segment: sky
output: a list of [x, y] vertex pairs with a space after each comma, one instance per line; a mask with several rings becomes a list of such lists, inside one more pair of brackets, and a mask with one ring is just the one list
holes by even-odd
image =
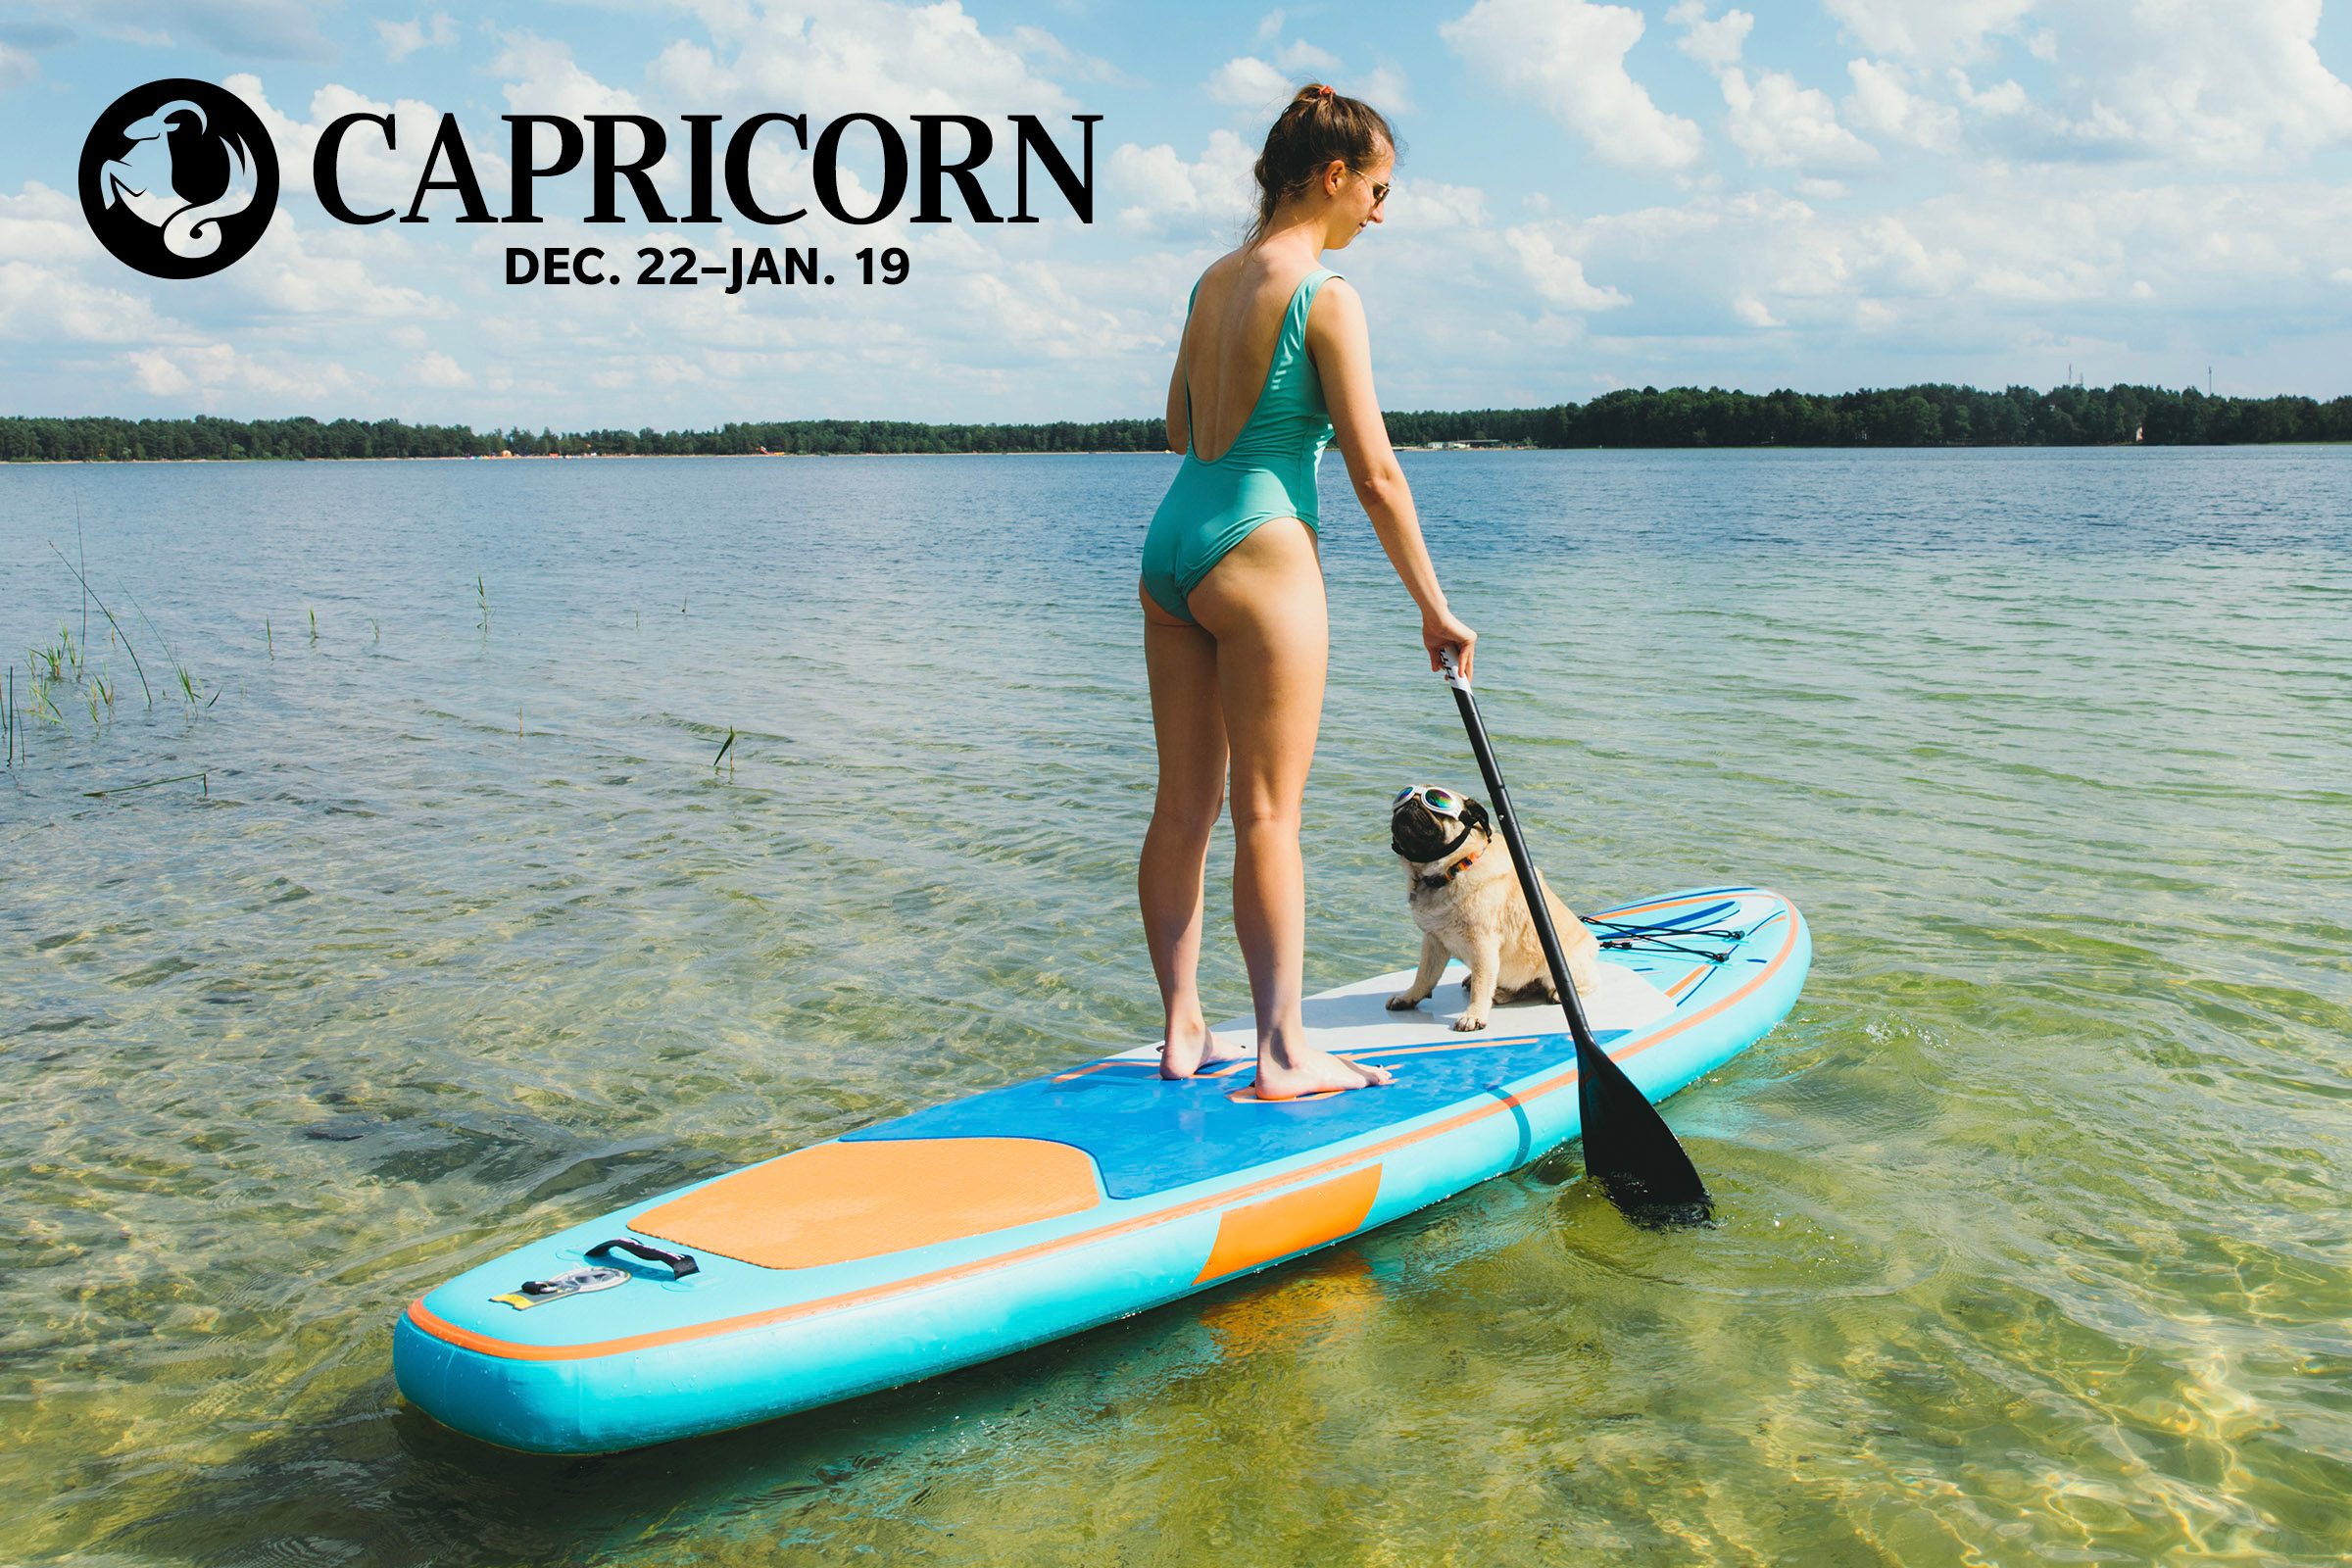
[[[1430, 4], [1131, 4], [1101, 0], [585, 0], [459, 8], [307, 0], [0, 0], [0, 414], [372, 417], [566, 429], [817, 417], [1015, 420], [1156, 416], [1193, 279], [1242, 235], [1251, 161], [1274, 112], [1303, 81], [1326, 80], [1387, 113], [1404, 142], [1384, 222], [1325, 260], [1362, 290], [1387, 408], [1537, 407], [1647, 384], [1831, 391], [1920, 382], [2206, 384], [2239, 395], [2352, 393], [2352, 6], [2318, 0], [1452, 0]], [[507, 114], [625, 113], [684, 115], [950, 113], [1039, 116], [1074, 153], [1073, 114], [1097, 114], [1094, 222], [1044, 200], [1037, 224], [872, 224], [587, 225], [583, 185], [542, 185], [542, 225], [457, 226], [454, 197], [428, 199], [429, 223], [352, 226], [328, 219], [310, 187], [319, 127], [355, 110], [395, 116], [398, 151], [355, 141], [343, 164], [352, 196], [406, 207], [438, 116], [457, 115], [496, 210], [507, 206]], [[220, 82], [263, 115], [285, 173], [279, 210], [252, 255], [207, 279], [149, 280], [98, 247], [74, 195], [82, 138], [119, 93], [165, 75]], [[814, 245], [837, 274], [859, 246], [904, 248], [909, 273], [898, 288], [511, 287], [502, 257], [514, 244], [654, 246]], [[763, 142], [757, 176], [807, 199], [807, 159]], [[984, 180], [1008, 208], [1009, 160], [1000, 155]], [[874, 188], [877, 167], [853, 155], [848, 172]]]

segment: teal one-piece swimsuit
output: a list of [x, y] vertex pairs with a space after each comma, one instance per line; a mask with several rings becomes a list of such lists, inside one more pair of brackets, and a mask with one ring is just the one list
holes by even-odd
[[1200, 459], [1193, 441], [1189, 375], [1186, 388], [1188, 448], [1179, 470], [1151, 522], [1143, 548], [1142, 585], [1153, 602], [1170, 614], [1191, 622], [1188, 597], [1219, 561], [1263, 521], [1294, 515], [1319, 531], [1317, 480], [1321, 457], [1334, 433], [1319, 374], [1305, 348], [1305, 323], [1316, 291], [1337, 272], [1318, 268], [1299, 281], [1286, 311], [1264, 385], [1249, 418], [1226, 452], [1212, 463]]

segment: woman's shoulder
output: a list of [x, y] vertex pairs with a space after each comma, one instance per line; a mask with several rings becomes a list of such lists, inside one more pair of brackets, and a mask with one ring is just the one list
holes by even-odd
[[1213, 261], [1201, 271], [1192, 290], [1196, 304], [1204, 292], [1226, 297], [1237, 286], [1256, 291], [1277, 293], [1287, 298], [1297, 293], [1299, 286], [1314, 279], [1317, 296], [1336, 285], [1345, 285], [1344, 274], [1318, 264], [1302, 269], [1295, 265], [1277, 266], [1245, 247], [1231, 251]]
[[1237, 277], [1246, 265], [1247, 255], [1246, 250], [1238, 249], [1229, 252], [1211, 262], [1198, 277], [1193, 289], [1194, 298], [1198, 298], [1203, 290], [1213, 287], [1219, 293]]

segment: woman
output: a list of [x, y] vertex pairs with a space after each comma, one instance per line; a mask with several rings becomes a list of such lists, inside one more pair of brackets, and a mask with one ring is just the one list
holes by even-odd
[[1298, 833], [1301, 799], [1317, 734], [1327, 664], [1327, 612], [1317, 551], [1316, 468], [1335, 432], [1355, 492], [1420, 614], [1432, 669], [1449, 647], [1468, 673], [1476, 634], [1447, 611], [1374, 395], [1364, 314], [1357, 293], [1319, 260], [1382, 219], [1396, 145], [1385, 120], [1367, 105], [1317, 84], [1301, 91], [1271, 127], [1254, 171], [1261, 198], [1244, 245], [1212, 265], [1196, 285], [1167, 398], [1168, 445], [1186, 458], [1147, 535], [1140, 588], [1160, 778], [1138, 875], [1143, 920], [1167, 1017], [1160, 1072], [1173, 1079], [1249, 1052], [1209, 1034], [1198, 990], [1206, 849], [1230, 774], [1236, 845], [1233, 910], [1255, 1004], [1258, 1095], [1272, 1100], [1389, 1083], [1387, 1069], [1346, 1061], [1307, 1043], [1301, 1015], [1304, 899]]

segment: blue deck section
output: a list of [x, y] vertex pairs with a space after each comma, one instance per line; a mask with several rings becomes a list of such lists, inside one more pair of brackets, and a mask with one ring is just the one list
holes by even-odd
[[[1108, 1198], [1141, 1198], [1280, 1160], [1394, 1127], [1546, 1069], [1573, 1064], [1576, 1048], [1565, 1033], [1478, 1044], [1446, 1032], [1433, 1036], [1434, 1051], [1361, 1054], [1396, 1072], [1394, 1084], [1318, 1100], [1280, 1102], [1235, 1102], [1229, 1096], [1253, 1084], [1253, 1066], [1226, 1078], [1160, 1079], [1155, 1062], [1120, 1062], [1062, 1081], [1043, 1079], [985, 1093], [844, 1135], [843, 1142], [1015, 1136], [1060, 1142], [1083, 1150], [1096, 1159]], [[1623, 1031], [1603, 1031], [1594, 1036], [1605, 1050]]]

